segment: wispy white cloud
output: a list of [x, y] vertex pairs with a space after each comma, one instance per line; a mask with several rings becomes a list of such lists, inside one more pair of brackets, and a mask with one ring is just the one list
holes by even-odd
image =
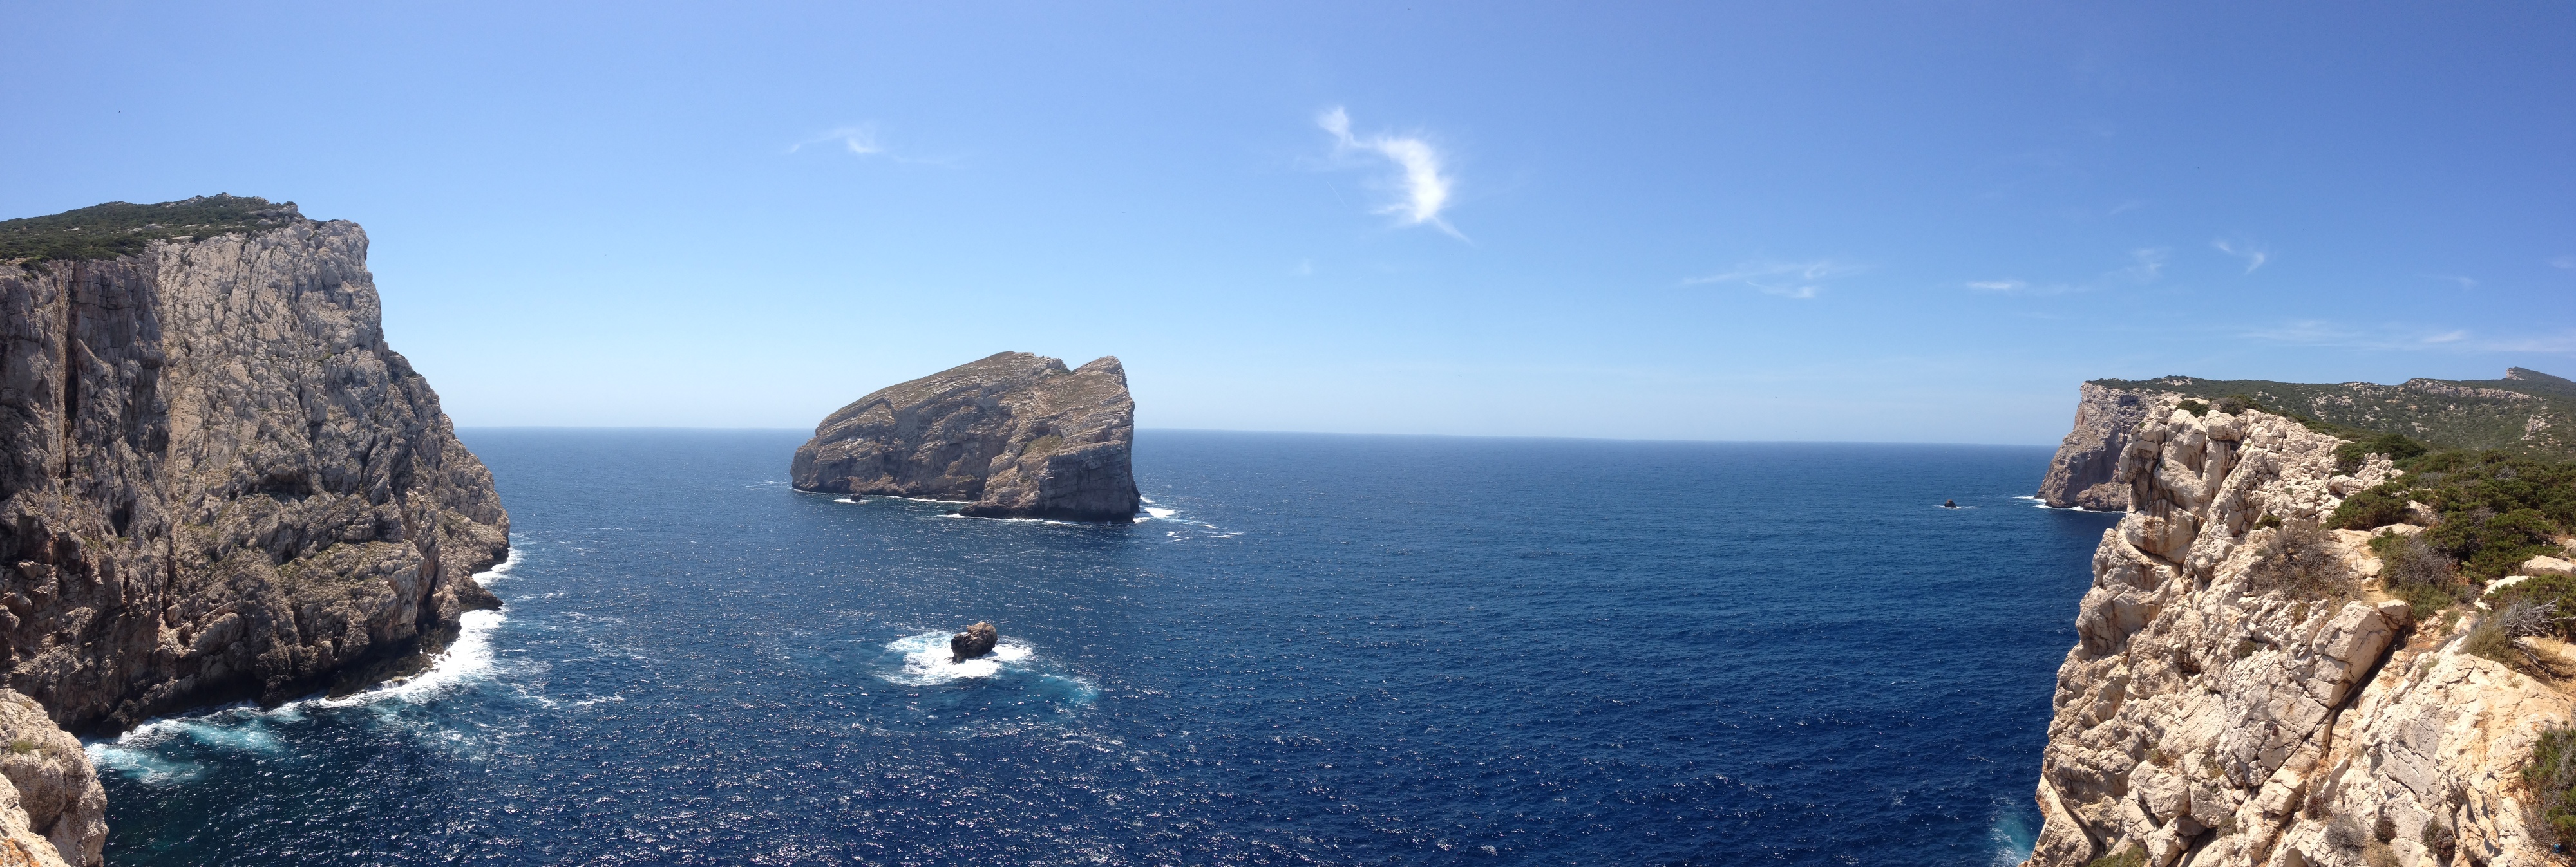
[[884, 159], [897, 163], [918, 165], [953, 166], [958, 162], [956, 156], [909, 156], [898, 153], [881, 140], [873, 123], [838, 127], [790, 144], [786, 152], [795, 153], [809, 149], [841, 151], [862, 159]]
[[2468, 290], [2476, 288], [2480, 282], [2474, 278], [2457, 275], [2431, 274], [2422, 274], [2418, 276], [2428, 279], [2453, 283], [2463, 290]]
[[1743, 263], [1726, 272], [1684, 279], [1682, 285], [1737, 284], [1766, 293], [1790, 298], [1809, 299], [1816, 297], [1825, 282], [1867, 270], [1864, 266], [1824, 259], [1805, 262], [1788, 262], [1770, 261]]
[[839, 127], [791, 144], [787, 151], [793, 153], [812, 146], [839, 143], [851, 154], [862, 157], [885, 154], [886, 150], [879, 143], [873, 125]]
[[2213, 247], [2224, 254], [2246, 260], [2244, 273], [2249, 275], [2267, 263], [2270, 254], [2263, 246], [2249, 242], [2221, 239], [2212, 241]]
[[2099, 275], [2094, 280], [2078, 283], [2037, 283], [2016, 278], [1992, 279], [1968, 281], [1961, 285], [1971, 290], [1988, 293], [2042, 296], [2095, 291], [2122, 286], [2150, 284], [2158, 280], [2170, 257], [2170, 248], [2155, 247], [2131, 250], [2128, 264]]
[[1455, 179], [1444, 172], [1444, 156], [1431, 143], [1420, 137], [1380, 135], [1363, 138], [1353, 135], [1347, 110], [1336, 106], [1317, 116], [1317, 125], [1334, 137], [1337, 154], [1366, 153], [1386, 159], [1401, 169], [1399, 199], [1379, 208], [1377, 212], [1395, 215], [1401, 225], [1429, 225], [1463, 241], [1466, 237], [1440, 216], [1449, 203]]
[[2352, 348], [2379, 351], [2437, 350], [2441, 351], [2576, 354], [2576, 330], [2520, 336], [2486, 336], [2469, 329], [2449, 329], [2398, 324], [2361, 325], [2316, 319], [2303, 319], [2239, 331], [2237, 336], [2262, 341], [2302, 346]]
[[2131, 264], [2119, 272], [2132, 281], [2141, 284], [2150, 283], [2158, 279], [2170, 256], [2170, 250], [2166, 248], [2144, 248], [2131, 251]]
[[2556, 268], [2566, 270], [2576, 270], [2576, 254], [2567, 256], [2560, 256], [2550, 260], [2549, 264]]

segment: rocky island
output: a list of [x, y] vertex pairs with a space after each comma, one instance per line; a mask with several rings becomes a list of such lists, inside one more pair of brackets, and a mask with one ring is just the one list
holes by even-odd
[[[2268, 412], [2246, 403], [2093, 385], [2049, 479], [2071, 499], [2089, 495], [2129, 511], [2100, 541], [2075, 622], [2077, 641], [2060, 666], [2036, 799], [2045, 822], [2028, 866], [2348, 867], [2558, 864], [2576, 768], [2576, 742], [2566, 621], [2548, 619], [2576, 594], [2576, 578], [2552, 577], [2569, 529], [2545, 510], [2576, 481], [2576, 467], [2529, 457], [2550, 447], [2435, 453], [2405, 469], [2380, 449], [2390, 435], [2342, 437], [2335, 423]], [[2403, 409], [2419, 420], [2455, 399], [2454, 418], [2502, 406], [2541, 419], [2551, 405], [2533, 396], [2449, 391], [2456, 386], [2417, 380]], [[2546, 503], [2498, 522], [2514, 497]]]
[[1070, 370], [1059, 359], [1007, 351], [929, 376], [877, 390], [831, 414], [817, 426], [815, 436], [796, 451], [791, 467], [792, 485], [802, 491], [969, 501], [962, 514], [979, 517], [1034, 518], [1120, 523], [1132, 521], [1141, 503], [1132, 475], [1133, 405], [1119, 359], [1107, 356]]
[[463, 612], [499, 605], [472, 577], [506, 557], [508, 520], [486, 469], [457, 439], [429, 384], [385, 343], [364, 233], [355, 223], [306, 219], [293, 204], [217, 195], [154, 205], [112, 203], [45, 217], [0, 222], [0, 430], [0, 676], [16, 694], [0, 693], [0, 727], [14, 728], [13, 756], [0, 761], [16, 795], [0, 794], [0, 850], [32, 831], [70, 864], [97, 864], [104, 834], [98, 785], [76, 741], [29, 727], [107, 732], [189, 708], [248, 699], [268, 703], [327, 689], [347, 690], [415, 667], [453, 635]]

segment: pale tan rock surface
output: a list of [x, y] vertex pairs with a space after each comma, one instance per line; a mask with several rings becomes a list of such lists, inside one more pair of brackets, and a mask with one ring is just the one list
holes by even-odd
[[1130, 522], [1141, 504], [1132, 476], [1133, 404], [1119, 360], [1106, 356], [1069, 371], [1057, 358], [1007, 352], [868, 394], [827, 417], [793, 459], [790, 479], [798, 490], [969, 501], [964, 515], [1116, 522]]
[[2159, 393], [2124, 390], [2084, 382], [2073, 426], [2058, 450], [2035, 496], [2053, 508], [2081, 508], [2094, 511], [2120, 511], [2128, 509], [2128, 486], [2115, 480], [2118, 463], [2136, 426], [2156, 404]]
[[315, 222], [287, 210], [258, 229], [194, 240], [161, 241], [122, 259], [0, 265], [0, 623], [0, 669], [8, 685], [40, 701], [72, 731], [116, 729], [189, 707], [243, 699], [276, 701], [325, 687], [350, 685], [415, 661], [453, 631], [462, 612], [499, 603], [469, 578], [507, 555], [507, 518], [485, 467], [460, 444], [428, 383], [385, 343], [363, 230], [349, 221]]
[[106, 834], [104, 791], [80, 742], [54, 724], [35, 701], [12, 690], [0, 689], [0, 867], [22, 864], [51, 865], [99, 865]]
[[[2045, 823], [2028, 865], [2073, 867], [2136, 845], [2153, 865], [2261, 865], [2272, 867], [2554, 864], [2531, 832], [2536, 820], [2513, 781], [2538, 731], [2568, 722], [2576, 709], [2556, 690], [2491, 661], [2459, 652], [2457, 638], [2469, 626], [2414, 625], [2403, 602], [2362, 599], [2328, 602], [2252, 592], [2249, 572], [2276, 530], [2256, 526], [2266, 514], [2288, 521], [2315, 520], [2394, 471], [2376, 460], [2350, 478], [2334, 474], [2335, 439], [2261, 412], [2192, 417], [2166, 397], [2136, 432], [2117, 469], [2137, 505], [2096, 549], [2093, 586], [2077, 615], [2079, 642], [2061, 666], [2037, 798]], [[2445, 831], [2454, 847], [2445, 861], [2427, 847]], [[2348, 556], [2368, 557], [2361, 539], [2336, 538]]]

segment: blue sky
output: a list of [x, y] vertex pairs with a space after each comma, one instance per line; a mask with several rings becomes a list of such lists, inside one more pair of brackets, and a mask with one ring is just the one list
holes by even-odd
[[218, 192], [265, 196], [367, 227], [390, 340], [427, 374], [460, 425], [806, 426], [865, 391], [1005, 349], [1126, 360], [1144, 426], [1405, 433], [2043, 443], [2063, 435], [2081, 379], [2172, 374], [2319, 381], [2497, 377], [2511, 364], [2576, 376], [2576, 10], [2567, 4], [1297, 4], [311, 5], [9, 4], [0, 12], [13, 131], [0, 142], [0, 216]]

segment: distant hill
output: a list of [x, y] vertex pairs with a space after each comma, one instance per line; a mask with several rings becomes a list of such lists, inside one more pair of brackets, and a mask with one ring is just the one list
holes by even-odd
[[2349, 436], [2351, 431], [2403, 434], [2438, 447], [2506, 450], [2565, 460], [2576, 460], [2576, 381], [2513, 366], [2502, 379], [2460, 381], [2417, 378], [2395, 386], [2361, 382], [2314, 384], [2253, 380], [2209, 380], [2177, 375], [2151, 380], [2092, 380], [2093, 384], [2122, 391], [2174, 392], [2209, 402], [2233, 395], [2249, 395], [2271, 412], [2305, 417], [2316, 427]]

